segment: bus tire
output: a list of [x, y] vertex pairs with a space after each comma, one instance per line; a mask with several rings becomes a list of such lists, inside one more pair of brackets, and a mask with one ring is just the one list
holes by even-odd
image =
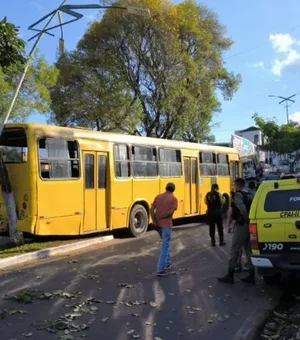
[[148, 227], [149, 221], [148, 214], [144, 206], [137, 204], [132, 209], [130, 214], [129, 227], [129, 232], [132, 237], [138, 237], [146, 233]]

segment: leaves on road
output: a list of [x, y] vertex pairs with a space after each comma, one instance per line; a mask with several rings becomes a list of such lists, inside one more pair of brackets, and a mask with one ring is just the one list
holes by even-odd
[[122, 283], [118, 284], [119, 287], [123, 287], [129, 289], [131, 289], [135, 287], [134, 285], [126, 283]]
[[149, 305], [154, 308], [158, 307], [156, 306], [158, 305], [154, 302], [150, 302]]
[[300, 340], [300, 310], [299, 297], [293, 297], [292, 304], [281, 306], [281, 309], [284, 311], [279, 312], [275, 310], [269, 320], [267, 321], [261, 334], [261, 339], [272, 340]]
[[20, 292], [19, 294], [11, 297], [8, 297], [8, 299], [12, 299], [18, 302], [25, 304], [32, 303], [33, 299], [40, 300], [50, 300], [54, 298], [60, 298], [73, 300], [79, 297], [81, 293], [79, 292], [72, 292], [70, 293], [59, 290], [51, 292], [42, 292], [38, 290], [34, 289], [36, 290], [28, 290]]

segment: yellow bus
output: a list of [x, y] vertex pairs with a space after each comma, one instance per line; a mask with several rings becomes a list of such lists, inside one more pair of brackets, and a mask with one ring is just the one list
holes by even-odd
[[[217, 182], [225, 196], [229, 197], [233, 178], [241, 176], [239, 156], [236, 149], [176, 141], [93, 131], [83, 129], [31, 124], [7, 124], [0, 140], [0, 144], [16, 199], [18, 216], [18, 231], [36, 235], [78, 235], [118, 229], [127, 227], [132, 236], [138, 236], [146, 232], [149, 222], [149, 209], [155, 196], [164, 191], [167, 182], [174, 182], [176, 186], [175, 194], [179, 204], [174, 218], [199, 215], [207, 213], [204, 199], [212, 184]], [[5, 206], [1, 197], [0, 202], [0, 223], [4, 229], [7, 225]]]

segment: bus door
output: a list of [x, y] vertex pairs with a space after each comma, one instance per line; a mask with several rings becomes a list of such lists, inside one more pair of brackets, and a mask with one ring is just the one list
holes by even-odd
[[84, 232], [89, 232], [107, 229], [107, 198], [106, 200], [107, 192], [107, 166], [108, 166], [106, 153], [98, 152], [84, 152], [84, 226], [83, 228]]
[[108, 171], [108, 153], [98, 152], [97, 155], [97, 198], [97, 230], [102, 230], [108, 228], [107, 217], [107, 205]]
[[96, 216], [97, 208], [97, 188], [95, 179], [96, 177], [96, 152], [83, 152], [84, 166], [84, 220], [83, 231], [86, 232], [96, 231], [97, 227], [96, 224], [97, 214]]
[[185, 181], [185, 190], [184, 211], [185, 215], [194, 214], [198, 212], [197, 209], [198, 205], [197, 192], [197, 159], [195, 158], [184, 158]]

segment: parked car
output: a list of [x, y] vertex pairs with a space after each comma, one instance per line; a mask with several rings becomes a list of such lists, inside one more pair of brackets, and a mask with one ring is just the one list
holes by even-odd
[[271, 172], [266, 176], [264, 181], [270, 181], [279, 180], [280, 178], [280, 174], [276, 172]]
[[295, 178], [300, 177], [299, 174], [285, 174], [283, 175], [282, 175], [280, 179], [291, 179]]

